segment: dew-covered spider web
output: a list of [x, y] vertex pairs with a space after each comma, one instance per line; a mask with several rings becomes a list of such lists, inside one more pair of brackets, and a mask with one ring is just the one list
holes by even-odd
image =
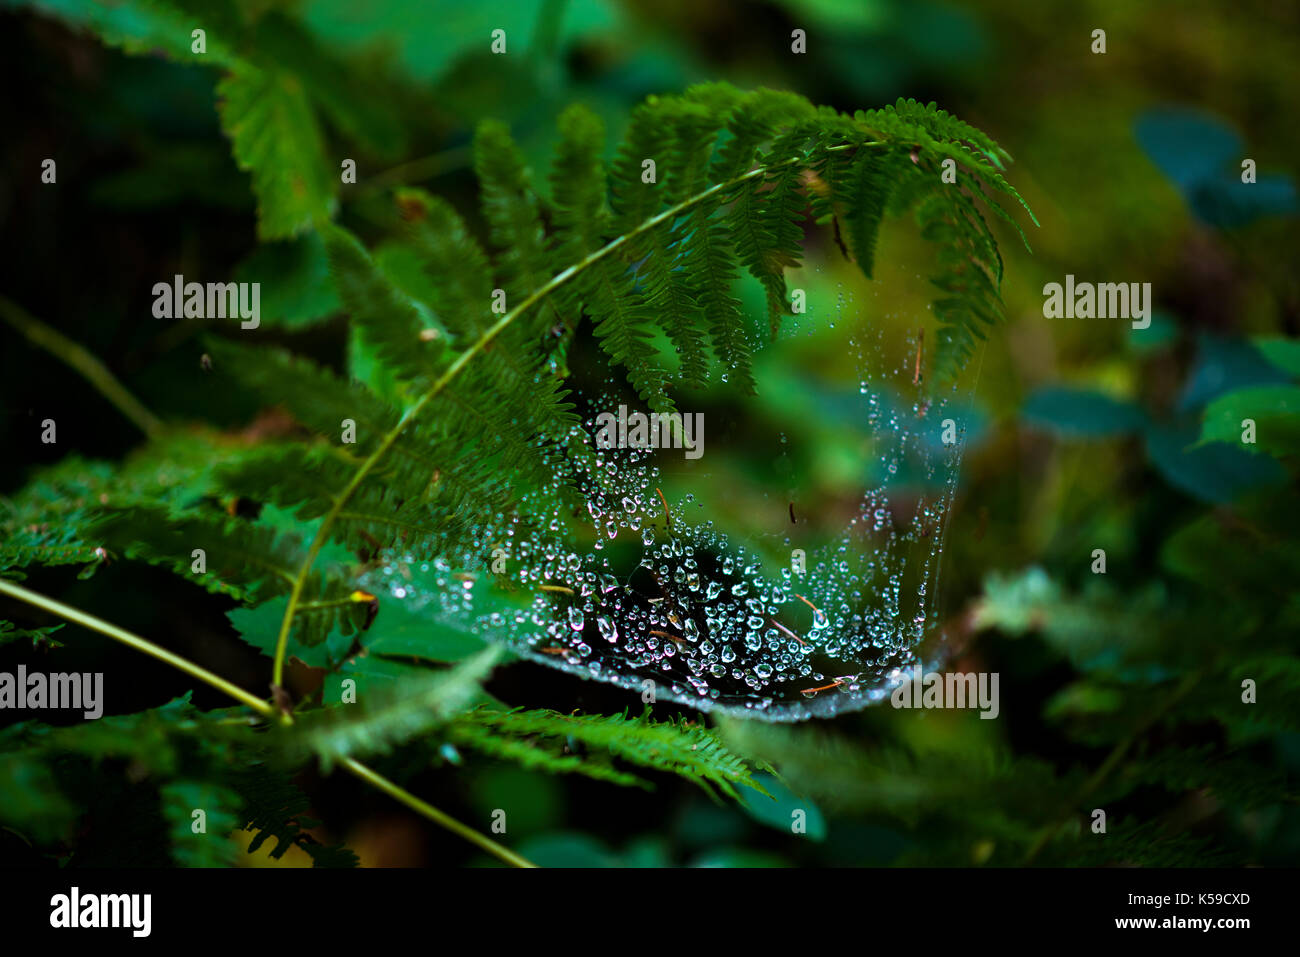
[[[765, 494], [771, 507], [746, 527], [721, 527], [691, 492], [670, 495], [688, 464], [695, 480], [725, 497], [729, 478], [710, 469], [710, 456], [756, 439], [729, 433], [726, 411], [707, 411], [703, 456], [689, 464], [680, 449], [597, 448], [594, 414], [636, 402], [608, 385], [582, 397], [583, 426], [564, 438], [570, 452], [557, 467], [554, 486], [527, 493], [519, 510], [473, 532], [474, 545], [424, 560], [410, 554], [390, 553], [365, 584], [384, 601], [402, 601], [435, 623], [499, 642], [531, 661], [675, 703], [773, 721], [832, 716], [882, 700], [926, 657], [940, 624], [937, 598], [945, 535], [956, 494], [971, 388], [930, 388], [921, 375], [924, 336], [918, 332], [889, 341], [863, 320], [845, 346], [857, 361], [858, 381], [819, 386], [863, 464], [855, 498], [839, 505], [839, 532], [812, 541], [802, 530], [789, 491], [778, 484]], [[759, 439], [778, 461], [789, 436], [781, 433]], [[561, 490], [577, 484], [579, 497]]]

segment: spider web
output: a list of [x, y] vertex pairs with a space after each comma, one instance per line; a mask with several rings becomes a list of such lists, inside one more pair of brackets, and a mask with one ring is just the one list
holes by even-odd
[[[433, 577], [422, 587], [410, 574], [408, 557], [392, 555], [371, 586], [415, 605], [430, 605], [434, 620], [508, 645], [517, 654], [547, 666], [633, 690], [648, 700], [662, 700], [772, 721], [827, 717], [884, 700], [915, 664], [927, 664], [923, 647], [940, 627], [936, 596], [965, 438], [964, 421], [972, 386], [931, 391], [919, 378], [921, 341], [913, 337], [904, 353], [863, 331], [849, 341], [861, 372], [850, 418], [871, 455], [855, 510], [840, 533], [797, 559], [797, 531], [723, 530], [698, 514], [692, 494], [674, 502], [660, 490], [682, 454], [680, 450], [594, 449], [592, 420], [567, 438], [593, 447], [595, 466], [583, 477], [586, 515], [563, 514], [552, 488], [526, 498], [519, 513], [481, 530], [480, 541], [497, 545], [505, 570], [479, 554], [449, 555], [419, 567]], [[610, 409], [618, 403], [606, 395], [588, 407]], [[697, 469], [691, 481], [726, 480]], [[773, 502], [789, 493], [768, 491]]]

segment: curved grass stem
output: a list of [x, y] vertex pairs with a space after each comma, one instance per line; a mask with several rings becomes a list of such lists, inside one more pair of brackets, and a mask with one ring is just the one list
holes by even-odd
[[[0, 593], [38, 608], [111, 638], [127, 646], [166, 663], [222, 692], [266, 717], [273, 716], [275, 709], [266, 702], [216, 674], [143, 638], [90, 614], [26, 588], [8, 579], [0, 578]], [[348, 757], [342, 763], [351, 774], [370, 784], [436, 824], [472, 843], [510, 865], [517, 867], [536, 867], [531, 862], [412, 794], [366, 765]], [[287, 723], [292, 723], [292, 717], [286, 715]]]
[[23, 587], [6, 578], [0, 578], [0, 592], [32, 606], [40, 608], [64, 619], [111, 638], [125, 645], [170, 665], [187, 674], [221, 691], [230, 697], [264, 715], [270, 715], [273, 709], [262, 700], [227, 680], [178, 655], [97, 617]]
[[408, 807], [497, 857], [506, 863], [519, 868], [536, 868], [535, 864], [495, 842], [488, 837], [458, 821], [407, 791], [355, 759], [343, 759], [342, 766], [355, 776], [379, 789]]
[[154, 437], [163, 429], [163, 423], [128, 391], [99, 359], [83, 347], [48, 325], [35, 318], [11, 300], [0, 295], [0, 317], [23, 334], [33, 344], [48, 351], [78, 372], [127, 418], [149, 437]]

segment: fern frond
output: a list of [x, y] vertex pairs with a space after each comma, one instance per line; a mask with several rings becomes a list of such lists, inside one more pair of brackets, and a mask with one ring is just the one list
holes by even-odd
[[436, 300], [427, 304], [462, 346], [483, 333], [491, 323], [490, 310], [492, 283], [488, 258], [479, 244], [470, 234], [461, 218], [447, 201], [416, 189], [396, 190], [395, 199], [404, 219], [404, 230], [407, 241], [419, 257], [425, 274], [435, 288]]
[[[518, 148], [504, 125], [494, 121], [485, 121], [478, 126], [474, 141], [474, 163], [482, 194], [483, 213], [489, 224], [492, 242], [499, 252], [497, 262], [502, 285], [508, 296], [508, 308], [524, 300], [529, 294], [543, 287], [558, 270], [553, 267], [541, 215], [541, 203], [530, 184], [530, 173]], [[559, 319], [549, 304], [516, 324], [539, 336]]]
[[[627, 264], [621, 257], [607, 256], [577, 276], [569, 289], [559, 294], [567, 312], [575, 314], [584, 307], [595, 320], [594, 334], [613, 360], [622, 364], [635, 391], [653, 408], [663, 408], [667, 403], [664, 378], [649, 340], [653, 316]], [[605, 244], [609, 214], [606, 204], [605, 174], [601, 157], [603, 149], [603, 127], [598, 118], [586, 108], [575, 106], [566, 110], [559, 120], [560, 141], [551, 178], [555, 209], [554, 223], [559, 261], [580, 262]]]
[[[122, 556], [165, 567], [209, 590], [255, 604], [290, 591], [307, 548], [299, 533], [216, 514], [195, 513], [178, 520], [159, 510], [140, 507], [107, 514], [89, 532]], [[346, 635], [355, 632], [364, 620], [366, 602], [354, 596], [356, 589], [342, 564], [336, 563], [310, 574], [304, 583], [302, 608], [296, 618], [295, 639], [308, 647], [321, 643], [336, 628]]]
[[350, 232], [331, 224], [324, 224], [320, 231], [325, 242], [332, 274], [342, 300], [362, 337], [384, 362], [411, 383], [426, 383], [434, 379], [446, 356], [445, 337], [424, 322], [417, 306], [384, 275], [366, 250]]
[[1011, 159], [1010, 155], [980, 130], [960, 120], [934, 103], [922, 104], [914, 99], [900, 97], [895, 103], [880, 110], [867, 111], [858, 115], [862, 121], [871, 124], [891, 115], [903, 120], [912, 128], [918, 127], [926, 133], [930, 139], [958, 144], [969, 151], [977, 153], [980, 159], [1000, 169], [1004, 168], [1003, 163]]
[[[779, 131], [793, 127], [804, 130], [816, 120], [817, 112], [807, 100], [793, 93], [760, 88], [737, 99], [730, 99], [725, 126], [728, 138], [718, 147], [711, 175], [716, 181], [725, 182], [749, 172], [759, 158], [759, 151], [777, 136]], [[779, 157], [784, 150], [775, 145], [770, 152]]]
[[683, 245], [685, 279], [690, 285], [693, 296], [707, 320], [713, 349], [718, 361], [728, 372], [722, 376], [748, 395], [754, 392], [754, 383], [751, 371], [751, 347], [741, 304], [731, 290], [739, 274], [734, 251], [730, 245], [724, 225], [713, 217], [722, 206], [717, 198], [698, 204], [689, 216], [689, 234]]
[[271, 859], [280, 859], [290, 848], [298, 847], [312, 858], [314, 867], [331, 868], [351, 868], [359, 865], [357, 855], [343, 845], [323, 845], [307, 832], [321, 823], [307, 815], [311, 807], [311, 801], [284, 770], [270, 766], [264, 760], [244, 767], [226, 780], [242, 801], [243, 830], [256, 832], [247, 849], [250, 854], [257, 853], [270, 839], [275, 842], [270, 852]]
[[897, 103], [879, 110], [861, 111], [854, 115], [861, 123], [906, 142], [910, 141], [920, 160], [930, 163], [931, 157], [950, 158], [975, 178], [979, 185], [1012, 198], [1023, 207], [1035, 225], [1039, 225], [1030, 208], [1017, 191], [1003, 177], [1004, 162], [1011, 157], [986, 135], [942, 110], [932, 103], [924, 107], [916, 101], [900, 99]]
[[775, 336], [781, 314], [788, 311], [784, 269], [798, 267], [802, 257], [801, 242], [803, 233], [798, 224], [805, 201], [800, 193], [800, 170], [791, 164], [781, 169], [769, 180], [749, 179], [741, 185], [726, 217], [730, 238], [740, 261], [763, 286], [766, 292], [771, 330]]
[[[479, 708], [458, 719], [449, 730], [453, 741], [503, 756], [525, 754], [519, 748], [508, 745], [503, 741], [561, 740], [573, 739], [598, 756], [606, 754], [649, 769], [678, 775], [696, 783], [712, 796], [712, 786], [737, 799], [737, 785], [766, 794], [745, 762], [726, 748], [711, 730], [682, 721], [654, 721], [646, 714], [636, 719], [621, 715], [564, 715], [551, 711], [518, 709], [505, 712]], [[535, 757], [535, 765], [551, 771], [562, 768], [546, 757]], [[611, 769], [607, 764], [596, 764], [595, 775], [606, 776]], [[566, 765], [563, 770], [580, 770]]]
[[51, 636], [64, 626], [62, 624], [29, 629], [17, 627], [13, 622], [6, 620], [0, 620], [0, 647], [6, 644], [30, 641], [33, 648], [48, 647], [61, 647], [61, 642], [54, 640]]
[[502, 735], [487, 727], [472, 721], [458, 721], [446, 731], [447, 741], [461, 748], [468, 748], [494, 758], [514, 763], [526, 770], [560, 774], [574, 773], [613, 784], [651, 789], [651, 785], [634, 775], [617, 769], [609, 758], [603, 755], [577, 754], [570, 753], [564, 738], [534, 736], [519, 738]]
[[649, 310], [670, 338], [681, 362], [680, 379], [686, 385], [703, 385], [708, 369], [704, 316], [681, 266], [680, 241], [673, 235], [671, 225], [666, 223], [647, 231], [634, 243], [632, 255], [638, 259], [637, 280]]
[[378, 753], [390, 753], [392, 749], [445, 723], [474, 704], [480, 692], [480, 684], [490, 673], [502, 654], [501, 646], [492, 646], [449, 670], [411, 677], [391, 687], [363, 695], [355, 705], [306, 714], [293, 728], [282, 731], [283, 745], [296, 755], [312, 754], [318, 757], [325, 772], [343, 759]]
[[230, 138], [238, 167], [252, 174], [253, 188], [259, 199], [258, 233], [262, 239], [289, 238], [332, 216], [337, 206], [336, 192], [338, 179], [325, 165], [323, 137], [300, 80], [292, 73], [271, 68], [263, 69], [241, 62], [218, 85], [218, 106], [223, 128]]
[[98, 550], [104, 543], [89, 531], [105, 513], [142, 506], [164, 510], [173, 519], [190, 514], [195, 508], [208, 505], [223, 493], [220, 471], [262, 456], [262, 450], [236, 437], [200, 428], [180, 431], [168, 431], [116, 467], [71, 456], [36, 474], [18, 495], [0, 501], [0, 571], [15, 570], [32, 565], [88, 564], [101, 562], [108, 557]]
[[[637, 234], [632, 231], [655, 216], [664, 201], [656, 156], [663, 147], [663, 118], [650, 102], [636, 108], [609, 174], [612, 213], [611, 226], [620, 235], [632, 235], [625, 258], [634, 268], [637, 287], [651, 316], [669, 336], [681, 362], [680, 379], [684, 384], [703, 385], [708, 365], [702, 313], [681, 269], [680, 238], [674, 234], [674, 222], [669, 219]], [[648, 163], [655, 163], [652, 176]]]
[[312, 432], [340, 441], [345, 419], [356, 423], [355, 442], [349, 451], [363, 456], [376, 447], [384, 435], [400, 421], [400, 412], [359, 384], [346, 382], [330, 371], [309, 360], [294, 356], [282, 349], [239, 344], [212, 337], [206, 346], [212, 358], [214, 372], [221, 377], [232, 377], [244, 388], [261, 396], [267, 405], [283, 407]]
[[[166, 567], [212, 592], [255, 601], [288, 588], [293, 581], [296, 558], [302, 543], [287, 541], [273, 530], [216, 513], [173, 520], [160, 510], [140, 507], [109, 513], [89, 530], [113, 552], [120, 552], [124, 557]], [[194, 572], [196, 551], [203, 553], [204, 572]]]
[[854, 157], [845, 160], [837, 172], [844, 178], [835, 184], [844, 196], [842, 207], [842, 221], [846, 229], [848, 245], [860, 269], [870, 279], [874, 274], [876, 239], [894, 186], [899, 176], [899, 154], [884, 151], [862, 150]]
[[[169, 826], [173, 861], [180, 867], [228, 867], [235, 863], [235, 847], [228, 836], [241, 825], [242, 800], [237, 792], [218, 783], [188, 779], [169, 782], [159, 790], [163, 815]], [[195, 831], [194, 810], [202, 810], [204, 827], [202, 831]]]
[[985, 327], [992, 327], [1001, 321], [1002, 314], [996, 280], [999, 262], [988, 262], [983, 236], [965, 216], [956, 194], [936, 192], [926, 197], [918, 206], [917, 215], [923, 237], [941, 245], [936, 257], [938, 267], [930, 282], [945, 295], [932, 303], [935, 316], [940, 323], [939, 348], [935, 363], [939, 378], [951, 378], [973, 353], [977, 342], [986, 338]]

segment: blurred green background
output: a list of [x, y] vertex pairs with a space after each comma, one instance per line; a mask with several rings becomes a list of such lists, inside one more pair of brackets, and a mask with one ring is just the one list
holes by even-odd
[[[1236, 686], [1206, 692], [1252, 655], [1293, 645], [1300, 609], [1294, 590], [1294, 448], [1265, 456], [1224, 441], [1194, 448], [1206, 407], [1240, 389], [1293, 383], [1300, 303], [1296, 258], [1294, 99], [1300, 8], [1284, 4], [854, 0], [438, 3], [264, 2], [239, 5], [246, 16], [283, 8], [306, 26], [320, 54], [285, 64], [323, 87], [329, 152], [357, 159], [358, 186], [344, 190], [339, 217], [374, 241], [394, 221], [388, 186], [417, 183], [473, 210], [468, 140], [479, 118], [505, 119], [536, 169], [546, 169], [556, 115], [579, 100], [605, 117], [612, 146], [637, 101], [708, 79], [786, 88], [849, 112], [907, 97], [932, 101], [994, 136], [1017, 160], [1008, 176], [1038, 214], [1031, 255], [1002, 229], [1007, 317], [982, 354], [956, 512], [944, 560], [942, 607], [961, 668], [1001, 672], [1002, 719], [880, 710], [796, 728], [723, 723], [732, 743], [782, 769], [781, 802], [718, 807], [689, 785], [662, 778], [652, 794], [539, 775], [482, 761], [430, 769], [422, 789], [468, 822], [509, 807], [511, 845], [541, 864], [709, 866], [924, 863], [1295, 863], [1300, 841], [1294, 781], [1300, 753], [1294, 712], [1243, 730], [1222, 716]], [[0, 160], [0, 293], [97, 354], [151, 410], [238, 429], [258, 411], [250, 396], [214, 395], [199, 371], [193, 328], [151, 319], [149, 288], [176, 272], [266, 280], [263, 319], [293, 349], [342, 365], [348, 336], [314, 238], [258, 246], [249, 180], [236, 168], [213, 106], [219, 71], [104, 47], [82, 25], [117, 9], [5, 0], [0, 6], [3, 154]], [[886, 223], [877, 282], [867, 283], [824, 236], [809, 239], [809, 264], [791, 284], [809, 289], [810, 316], [764, 350], [745, 430], [710, 449], [711, 486], [664, 488], [678, 498], [691, 490], [722, 528], [783, 536], [788, 500], [807, 516], [802, 541], [824, 541], [865, 479], [840, 423], [857, 378], [843, 351], [843, 320], [863, 321], [903, 354], [925, 312], [927, 248], [908, 223]], [[0, 326], [0, 495], [66, 453], [119, 460], [140, 438], [86, 382]], [[197, 660], [250, 686], [265, 683], [257, 658], [230, 636], [222, 602], [161, 572], [138, 566], [76, 582], [75, 571], [34, 572], [31, 585], [147, 635], [175, 635]], [[472, 852], [347, 781], [309, 782], [327, 833], [352, 845], [366, 864], [482, 863]], [[1156, 315], [1146, 331], [1117, 320], [1045, 320], [1041, 288], [1070, 274], [1084, 281], [1151, 282]], [[510, 703], [598, 712], [637, 705], [621, 692], [520, 663], [498, 676], [491, 690]], [[165, 668], [135, 663], [139, 690], [121, 709], [161, 704], [186, 686]], [[1118, 839], [1103, 849], [1071, 836], [1071, 811], [1108, 806]], [[1036, 850], [1046, 809], [1062, 808], [1061, 840]], [[745, 433], [792, 436], [783, 458], [744, 442]], [[1202, 664], [1209, 679], [1170, 705], [1161, 697]], [[60, 421], [59, 447], [40, 445], [35, 422]], [[58, 188], [38, 184], [40, 161], [58, 156]], [[809, 809], [808, 835], [788, 833], [792, 807]], [[504, 28], [512, 56], [491, 57], [489, 35]], [[1106, 580], [1088, 570], [1097, 547], [1107, 550]], [[1257, 162], [1258, 183], [1239, 183], [1243, 158]], [[789, 52], [793, 29], [807, 31], [808, 53]], [[1092, 776], [1123, 744], [1118, 766], [1099, 781]], [[1094, 29], [1106, 30], [1106, 53], [1092, 53]]]

